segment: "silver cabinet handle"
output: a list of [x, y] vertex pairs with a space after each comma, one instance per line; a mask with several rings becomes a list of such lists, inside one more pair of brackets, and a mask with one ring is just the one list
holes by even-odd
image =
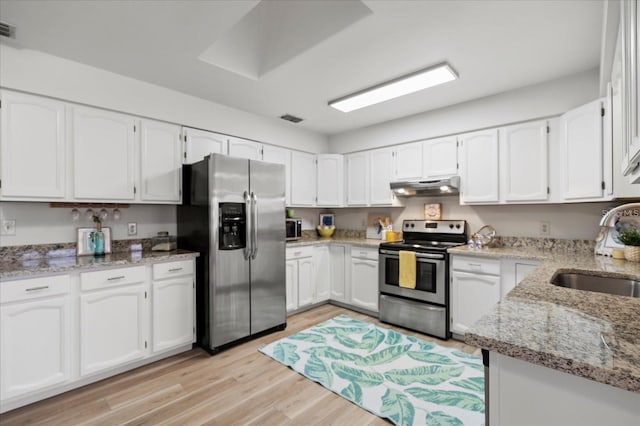
[[167, 270], [170, 272], [175, 272], [180, 271], [184, 268], [181, 267], [179, 268], [174, 268]]
[[40, 286], [38, 287], [28, 288], [24, 291], [30, 292], [31, 291], [35, 291], [47, 289], [50, 287], [48, 286]]
[[113, 281], [123, 279], [126, 277], [124, 276], [114, 276], [116, 277], [111, 277], [106, 280], [108, 281]]
[[360, 254], [360, 255], [365, 257], [367, 256], [367, 252], [365, 252], [361, 251]]
[[294, 252], [294, 256], [298, 256], [302, 254], [302, 252], [300, 251], [296, 252]]

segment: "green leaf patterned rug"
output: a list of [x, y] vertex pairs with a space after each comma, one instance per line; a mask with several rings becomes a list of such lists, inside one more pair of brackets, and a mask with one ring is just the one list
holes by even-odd
[[376, 415], [390, 420], [397, 425], [484, 425], [484, 372], [481, 358], [454, 349], [450, 349], [343, 315], [334, 318], [260, 348], [260, 352], [272, 358]]

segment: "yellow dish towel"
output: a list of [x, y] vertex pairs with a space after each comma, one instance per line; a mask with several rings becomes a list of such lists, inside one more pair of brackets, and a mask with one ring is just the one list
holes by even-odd
[[409, 251], [399, 251], [399, 286], [401, 287], [415, 289], [416, 285], [416, 256], [415, 252]]

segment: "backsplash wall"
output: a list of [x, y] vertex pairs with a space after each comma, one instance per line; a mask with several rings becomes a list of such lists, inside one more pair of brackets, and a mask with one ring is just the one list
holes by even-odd
[[422, 219], [424, 204], [431, 203], [441, 203], [443, 219], [463, 219], [468, 221], [470, 234], [486, 225], [492, 225], [499, 236], [540, 237], [539, 226], [541, 221], [549, 222], [550, 228], [549, 237], [563, 239], [595, 239], [599, 230], [598, 223], [604, 210], [624, 203], [618, 202], [540, 205], [522, 205], [460, 206], [458, 197], [434, 197], [432, 198], [409, 198], [404, 201], [405, 207], [383, 208], [359, 208], [333, 209], [336, 216], [336, 226], [340, 229], [365, 229], [368, 214], [375, 213], [392, 217], [395, 230], [400, 230], [403, 219]]
[[[73, 242], [77, 242], [77, 227], [94, 227], [92, 220], [84, 218], [85, 208], [79, 208], [81, 216], [76, 222], [71, 219], [71, 208], [55, 208], [49, 207], [49, 203], [3, 202], [0, 206], [0, 220], [9, 219], [16, 219], [16, 236], [0, 236], [0, 246], [7, 246]], [[111, 228], [112, 240], [149, 238], [161, 231], [168, 231], [170, 235], [175, 235], [177, 231], [176, 218], [176, 208], [172, 205], [131, 205], [127, 208], [120, 208], [121, 214], [121, 219], [117, 221], [111, 218], [104, 221], [104, 226]], [[137, 236], [127, 236], [127, 222], [137, 222]], [[113, 209], [107, 209], [111, 215]]]

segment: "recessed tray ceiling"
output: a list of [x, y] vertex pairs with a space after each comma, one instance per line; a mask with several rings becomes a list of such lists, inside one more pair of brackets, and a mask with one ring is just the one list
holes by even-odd
[[262, 0], [234, 26], [200, 55], [199, 59], [210, 64], [246, 77], [256, 80], [290, 60], [370, 14], [371, 10], [359, 0], [337, 1], [302, 1], [280, 0]]

